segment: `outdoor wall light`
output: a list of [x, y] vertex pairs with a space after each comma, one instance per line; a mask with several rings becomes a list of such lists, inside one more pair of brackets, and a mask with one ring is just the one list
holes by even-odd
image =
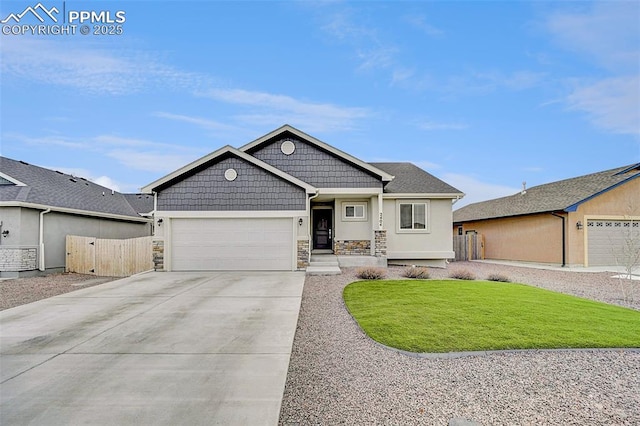
[[6, 238], [9, 234], [9, 230], [6, 230], [2, 231], [2, 236]]
[[298, 222], [299, 226], [302, 226], [303, 224], [303, 219], [301, 218], [299, 218]]
[[157, 222], [158, 226], [161, 226], [162, 222], [163, 224], [163, 220], [161, 217]]
[[583, 225], [581, 221], [578, 221], [576, 224], [577, 229], [579, 230], [583, 229]]

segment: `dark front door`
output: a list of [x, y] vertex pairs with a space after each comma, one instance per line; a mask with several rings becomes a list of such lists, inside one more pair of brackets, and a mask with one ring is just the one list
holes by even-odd
[[332, 249], [332, 209], [317, 209], [313, 211], [314, 224], [313, 222], [313, 249]]

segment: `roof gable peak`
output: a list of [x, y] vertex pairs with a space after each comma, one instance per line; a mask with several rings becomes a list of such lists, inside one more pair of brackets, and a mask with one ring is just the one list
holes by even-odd
[[378, 177], [385, 182], [393, 180], [393, 176], [378, 168], [328, 144], [312, 136], [305, 133], [290, 125], [286, 124], [279, 128], [239, 148], [240, 151], [250, 153], [263, 144], [281, 135], [289, 133], [333, 155], [359, 167]]

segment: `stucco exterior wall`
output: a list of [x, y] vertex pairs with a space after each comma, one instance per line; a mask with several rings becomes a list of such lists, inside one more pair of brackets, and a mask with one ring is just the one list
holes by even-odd
[[422, 264], [417, 260], [437, 260], [436, 266], [443, 266], [445, 259], [454, 258], [452, 232], [452, 203], [450, 199], [402, 199], [401, 202], [413, 203], [422, 202], [428, 202], [428, 232], [399, 232], [399, 222], [396, 199], [385, 199], [383, 206], [384, 227], [387, 231], [387, 255], [390, 263], [415, 264]]
[[485, 259], [521, 261], [562, 264], [562, 220], [548, 213], [532, 215], [486, 220], [464, 223], [463, 228], [464, 233], [474, 231], [485, 236]]
[[[585, 248], [588, 230], [586, 224], [587, 218], [596, 218], [623, 219], [631, 217], [640, 217], [640, 178], [637, 178], [620, 186], [602, 194], [580, 205], [576, 212], [569, 213], [568, 234], [569, 258], [568, 263], [581, 265], [585, 264], [586, 258]], [[576, 224], [579, 220], [583, 225], [583, 229], [578, 230]]]
[[[66, 257], [66, 235], [90, 236], [100, 238], [124, 239], [151, 235], [151, 225], [147, 223], [129, 222], [93, 217], [88, 217], [56, 212], [51, 212], [44, 215], [44, 225], [45, 265], [47, 270], [60, 270], [65, 267]], [[0, 248], [36, 248], [39, 256], [39, 218], [41, 210], [16, 207], [1, 207], [0, 215], [3, 225], [3, 230], [10, 230], [9, 235], [0, 242]]]
[[[369, 198], [362, 199], [352, 198], [347, 199], [336, 199], [334, 208], [335, 228], [335, 240], [371, 240], [373, 237], [373, 231], [371, 219], [372, 217], [372, 206]], [[344, 217], [343, 207], [343, 203], [366, 203], [366, 220], [349, 220]]]
[[66, 260], [66, 235], [88, 236], [109, 239], [125, 239], [151, 235], [151, 224], [119, 221], [100, 218], [88, 217], [52, 212], [44, 215], [44, 230], [45, 260], [46, 268], [64, 268]]

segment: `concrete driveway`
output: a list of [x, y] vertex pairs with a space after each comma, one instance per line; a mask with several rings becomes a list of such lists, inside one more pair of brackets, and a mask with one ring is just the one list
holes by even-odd
[[148, 273], [69, 293], [0, 312], [0, 424], [228, 424], [277, 425], [303, 289], [304, 273], [292, 272], [206, 273]]

